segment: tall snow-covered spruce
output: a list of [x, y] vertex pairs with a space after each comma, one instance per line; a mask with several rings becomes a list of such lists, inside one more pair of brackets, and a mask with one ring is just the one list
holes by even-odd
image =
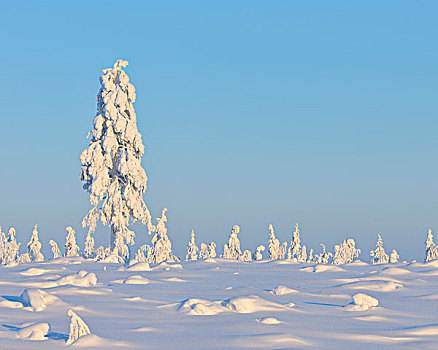
[[93, 206], [83, 220], [83, 227], [88, 227], [90, 231], [94, 231], [99, 220], [105, 225], [109, 225], [111, 229], [111, 242], [113, 249], [117, 239], [132, 244], [133, 232], [126, 227], [137, 221], [147, 225], [149, 233], [154, 231], [150, 213], [143, 199], [143, 195], [147, 187], [147, 178], [146, 173], [141, 164], [141, 159], [145, 148], [143, 144], [142, 137], [137, 128], [136, 115], [133, 104], [136, 99], [135, 87], [129, 82], [129, 78], [123, 69], [128, 65], [127, 61], [117, 60], [112, 68], [104, 69], [100, 79], [101, 87], [97, 96], [97, 113], [95, 117], [89, 145], [82, 153], [80, 157], [81, 165], [81, 178], [84, 188], [90, 195], [90, 202]]

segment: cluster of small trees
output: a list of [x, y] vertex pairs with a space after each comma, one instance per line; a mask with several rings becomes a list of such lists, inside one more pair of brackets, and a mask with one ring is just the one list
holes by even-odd
[[[75, 230], [70, 226], [66, 228], [67, 233], [64, 246], [63, 254], [54, 240], [48, 241], [51, 247], [53, 259], [64, 257], [76, 257], [80, 256], [98, 261], [109, 262], [127, 263], [131, 261], [152, 263], [171, 262], [180, 262], [179, 258], [173, 254], [171, 242], [167, 234], [166, 215], [167, 209], [163, 209], [161, 217], [156, 219], [155, 233], [151, 240], [151, 245], [142, 245], [133, 256], [130, 251], [130, 246], [118, 242], [112, 247], [94, 247], [94, 240], [89, 230], [86, 236], [83, 251], [77, 244]], [[350, 263], [359, 257], [361, 250], [357, 248], [354, 239], [350, 238], [334, 246], [333, 252], [328, 252], [325, 245], [321, 243], [321, 251], [317, 255], [312, 248], [307, 254], [306, 245], [301, 245], [300, 231], [296, 223], [289, 245], [286, 241], [282, 243], [276, 238], [273, 226], [268, 225], [267, 260], [290, 260], [294, 262], [326, 264], [333, 264], [337, 265]], [[29, 241], [26, 246], [28, 250], [20, 255], [19, 251], [21, 244], [17, 242], [15, 229], [11, 228], [5, 234], [0, 227], [0, 264], [12, 266], [20, 263], [44, 261], [45, 258], [41, 251], [42, 245], [39, 239], [38, 225], [35, 225]], [[233, 225], [228, 241], [224, 246], [221, 258], [243, 261], [263, 260], [263, 253], [266, 249], [264, 245], [259, 245], [253, 254], [248, 250], [242, 251], [239, 237], [240, 229], [239, 225]], [[187, 246], [186, 262], [217, 257], [215, 242], [201, 244], [199, 249], [197, 244], [194, 230], [192, 230]], [[377, 264], [398, 263], [400, 256], [394, 248], [389, 255], [385, 252], [381, 235], [377, 235], [376, 249], [370, 252], [370, 264]], [[438, 260], [438, 246], [434, 243], [432, 232], [429, 228], [426, 240], [425, 262]]]
[[[74, 229], [70, 226], [66, 228], [67, 233], [64, 248], [64, 254], [62, 254], [57, 244], [53, 239], [49, 241], [54, 259], [62, 257], [76, 257], [81, 256], [87, 259], [92, 259], [99, 261], [123, 263], [131, 260], [130, 248], [125, 241], [117, 240], [112, 248], [100, 246], [96, 249], [94, 247], [94, 240], [89, 230], [86, 237], [83, 251], [81, 251], [76, 241], [76, 234]], [[44, 256], [41, 252], [42, 245], [39, 239], [37, 225], [35, 225], [31, 235], [31, 239], [27, 245], [27, 252], [20, 255], [19, 252], [20, 243], [15, 240], [15, 228], [10, 228], [7, 234], [3, 233], [0, 226], [0, 263], [9, 266], [25, 262], [33, 262], [44, 261]], [[140, 247], [135, 255], [135, 259], [140, 262], [159, 263], [165, 261], [180, 261], [172, 252], [171, 242], [168, 238], [166, 224], [167, 220], [166, 213], [167, 209], [164, 209], [160, 218], [157, 218], [156, 232], [151, 241], [151, 246], [145, 245]]]
[[[338, 265], [352, 262], [359, 257], [361, 250], [356, 248], [356, 244], [354, 240], [350, 238], [334, 246], [334, 253], [327, 252], [325, 244], [321, 244], [322, 249], [319, 254], [314, 254], [313, 248], [308, 251], [306, 245], [301, 245], [300, 232], [298, 224], [295, 225], [290, 244], [286, 242], [281, 243], [276, 237], [272, 224], [268, 226], [269, 235], [267, 252], [269, 260], [290, 260], [296, 262], [301, 262]], [[263, 258], [262, 252], [266, 250], [265, 245], [259, 245], [253, 255], [248, 249], [242, 253], [238, 236], [237, 236], [240, 231], [240, 227], [234, 224], [227, 244], [224, 245], [223, 253], [221, 257], [227, 259], [231, 259], [243, 261], [262, 260]], [[370, 264], [384, 264], [389, 262], [393, 263], [398, 262], [399, 256], [395, 248], [389, 257], [383, 247], [383, 240], [379, 234], [376, 250], [370, 252]], [[191, 261], [203, 258], [217, 256], [213, 248], [214, 255], [208, 254], [198, 254], [199, 249], [196, 244], [194, 231], [192, 230], [187, 247], [186, 261]], [[206, 250], [207, 244], [201, 243], [201, 252]], [[435, 254], [438, 254], [438, 248], [433, 245]], [[209, 245], [214, 247], [217, 246], [213, 242]]]

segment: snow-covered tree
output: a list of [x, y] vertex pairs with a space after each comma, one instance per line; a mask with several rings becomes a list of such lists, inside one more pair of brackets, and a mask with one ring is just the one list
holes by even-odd
[[12, 227], [8, 230], [8, 235], [7, 239], [5, 243], [5, 253], [2, 260], [2, 263], [8, 265], [14, 264], [18, 263], [19, 259], [19, 251], [20, 243], [17, 243], [15, 236], [16, 232], [14, 228]]
[[261, 260], [263, 259], [262, 252], [265, 251], [265, 247], [263, 245], [259, 245], [256, 249], [256, 252], [254, 254], [254, 260]]
[[241, 256], [240, 256], [239, 260], [248, 262], [251, 261], [252, 261], [252, 255], [250, 251], [249, 250], [245, 250]]
[[332, 253], [326, 251], [326, 247], [324, 244], [320, 244], [322, 247], [322, 253], [317, 256], [316, 261], [320, 264], [328, 264], [331, 257], [332, 257]]
[[106, 258], [107, 254], [106, 256], [105, 248], [103, 246], [99, 246], [95, 251], [95, 259], [96, 261], [100, 261]]
[[39, 242], [37, 226], [39, 225], [35, 225], [31, 236], [31, 239], [27, 245], [28, 251], [28, 256], [30, 261], [32, 262], [36, 261], [36, 262], [40, 261], [44, 261], [44, 257], [40, 250], [41, 250], [41, 243]]
[[287, 256], [287, 252], [288, 250], [287, 248], [288, 244], [287, 242], [283, 242], [280, 247], [280, 251], [279, 258], [281, 260], [285, 260]]
[[205, 259], [210, 257], [209, 250], [209, 246], [207, 244], [203, 243], [201, 243], [200, 248], [199, 255], [199, 259]]
[[398, 262], [400, 257], [399, 256], [398, 251], [397, 253], [396, 249], [393, 249], [390, 255], [390, 263], [396, 263]]
[[288, 252], [288, 259], [297, 259], [300, 257], [301, 253], [301, 248], [300, 233], [298, 225], [298, 223], [296, 223], [292, 237], [292, 239]]
[[89, 229], [86, 237], [84, 249], [83, 254], [84, 258], [89, 259], [93, 259], [95, 255], [94, 246], [94, 239], [91, 235], [91, 231]]
[[68, 313], [68, 314], [71, 318], [70, 325], [69, 337], [67, 341], [66, 342], [67, 345], [73, 344], [76, 340], [83, 336], [87, 335], [91, 333], [88, 326], [86, 324], [77, 314], [70, 309], [69, 308]]
[[307, 249], [306, 245], [303, 245], [301, 248], [297, 257], [297, 260], [300, 262], [307, 262]]
[[73, 228], [69, 226], [65, 228], [67, 232], [65, 247], [65, 256], [68, 257], [72, 257], [79, 256], [79, 247], [76, 242], [75, 232]]
[[269, 239], [268, 243], [269, 251], [269, 259], [272, 260], [278, 260], [280, 256], [280, 243], [278, 239], [276, 238], [272, 224], [270, 224], [268, 228], [269, 230]]
[[7, 240], [6, 236], [4, 232], [3, 233], [0, 225], [0, 262], [3, 264], [4, 257], [6, 253], [6, 244]]
[[139, 262], [148, 262], [151, 252], [151, 247], [148, 245], [142, 245], [138, 250], [135, 256], [135, 260], [136, 260]]
[[122, 231], [117, 231], [115, 234], [115, 239], [113, 243], [113, 248], [110, 254], [115, 258], [112, 260], [122, 260], [128, 262], [130, 258], [130, 246], [134, 245], [134, 241], [135, 233], [126, 228]]
[[241, 250], [240, 249], [240, 242], [237, 236], [237, 235], [240, 231], [240, 227], [238, 225], [234, 225], [231, 234], [230, 233], [228, 244], [225, 244], [224, 247], [223, 258], [239, 260], [239, 259], [242, 254]]
[[31, 259], [29, 253], [24, 253], [22, 254], [21, 254], [18, 260], [19, 260], [19, 263], [27, 263], [31, 262]]
[[343, 241], [340, 245], [335, 245], [334, 250], [333, 261], [332, 263], [336, 265], [350, 263], [360, 255], [360, 249], [356, 249], [355, 242], [353, 239], [348, 239]]
[[136, 100], [135, 87], [129, 82], [129, 78], [123, 69], [128, 65], [127, 61], [117, 60], [112, 68], [104, 69], [100, 79], [101, 87], [97, 96], [97, 113], [95, 117], [89, 145], [82, 153], [80, 157], [81, 165], [81, 179], [84, 184], [83, 188], [89, 192], [92, 208], [85, 217], [82, 224], [93, 232], [99, 219], [105, 225], [109, 225], [112, 233], [111, 240], [112, 248], [114, 248], [117, 236], [122, 236], [125, 242], [130, 242], [132, 232], [127, 229], [128, 226], [137, 221], [147, 225], [149, 233], [154, 231], [149, 211], [143, 199], [143, 195], [147, 187], [147, 178], [146, 173], [141, 164], [141, 159], [145, 149], [143, 144], [142, 137], [137, 128], [137, 119], [133, 104]]
[[434, 244], [432, 230], [430, 229], [429, 228], [427, 238], [425, 244], [426, 242], [426, 247], [425, 262], [426, 262], [438, 259], [438, 248], [435, 243]]
[[191, 234], [190, 239], [187, 245], [187, 248], [186, 261], [190, 261], [197, 260], [198, 256], [198, 253], [199, 249], [196, 244], [195, 239], [195, 234], [193, 229], [191, 232]]
[[380, 234], [378, 234], [378, 240], [376, 245], [376, 249], [374, 251], [370, 251], [370, 264], [387, 264], [389, 260], [389, 256], [386, 253], [383, 247], [383, 241]]
[[215, 258], [217, 256], [216, 249], [216, 244], [215, 242], [211, 242], [209, 246], [208, 247], [209, 253], [209, 257], [211, 258]]
[[153, 245], [150, 258], [150, 263], [159, 263], [165, 261], [178, 261], [177, 257], [173, 255], [172, 250], [171, 243], [167, 235], [167, 230], [166, 225], [167, 219], [166, 214], [167, 208], [163, 208], [161, 218], [157, 218], [156, 232], [152, 240]]
[[314, 250], [312, 249], [310, 249], [309, 256], [308, 254], [307, 261], [308, 263], [312, 263], [314, 260], [314, 254], [313, 256]]
[[53, 259], [54, 259], [58, 258], [62, 256], [60, 251], [56, 242], [52, 240], [50, 240], [49, 243], [51, 245], [51, 249], [53, 254]]

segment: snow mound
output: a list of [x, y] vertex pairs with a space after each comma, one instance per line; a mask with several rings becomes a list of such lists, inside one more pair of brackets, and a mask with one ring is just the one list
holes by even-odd
[[411, 272], [405, 269], [396, 267], [386, 267], [388, 268], [384, 268], [382, 271], [383, 274], [392, 275], [402, 275], [411, 273]]
[[97, 283], [97, 278], [96, 274], [92, 272], [88, 272], [84, 270], [82, 270], [78, 272], [77, 273], [65, 276], [56, 281], [59, 285], [67, 285], [65, 284], [83, 287], [95, 286]]
[[49, 333], [50, 329], [50, 325], [47, 323], [33, 323], [29, 324], [26, 324], [21, 327], [17, 332], [18, 337], [23, 338], [25, 338], [31, 340], [47, 340], [46, 335]]
[[298, 293], [298, 291], [287, 287], [282, 285], [278, 285], [280, 286], [276, 286], [271, 292], [272, 294], [277, 295], [284, 295], [294, 293]]
[[150, 283], [150, 280], [139, 275], [133, 275], [126, 279], [123, 283], [129, 285], [135, 284], [136, 285], [145, 285]]
[[178, 308], [178, 311], [185, 314], [194, 315], [216, 315], [223, 312], [230, 311], [216, 302], [213, 302], [201, 299], [190, 298], [183, 301]]
[[55, 281], [56, 284], [60, 286], [65, 285], [69, 285], [85, 287], [95, 286], [97, 283], [97, 278], [96, 274], [92, 272], [88, 272], [84, 270], [82, 270], [78, 272], [78, 273], [65, 276]]
[[217, 263], [217, 261], [213, 258], [207, 258], [203, 260], [204, 262], [211, 263]]
[[8, 300], [2, 300], [4, 301], [0, 301], [0, 307], [13, 308], [22, 308], [23, 306], [24, 305], [20, 302]]
[[126, 268], [124, 267], [120, 268], [119, 271], [132, 271], [143, 272], [150, 271], [152, 270], [147, 262], [138, 262]]
[[284, 306], [264, 299], [254, 295], [247, 296], [243, 296], [237, 297], [222, 301], [222, 305], [233, 311], [240, 313], [251, 313], [263, 311], [276, 311], [285, 310]]
[[352, 266], [368, 266], [369, 264], [358, 259], [353, 262], [348, 265]]
[[126, 347], [129, 347], [129, 344], [108, 339], [102, 338], [94, 334], [89, 334], [81, 337], [74, 342], [71, 346], [88, 349], [90, 348], [111, 349]]
[[34, 268], [30, 268], [20, 272], [21, 275], [28, 276], [39, 276], [49, 271], [43, 270], [45, 269]]
[[154, 266], [153, 269], [163, 269], [168, 270], [172, 268], [177, 269], [181, 269], [183, 268], [181, 264], [177, 263], [171, 263], [163, 262]]
[[335, 265], [322, 264], [318, 264], [318, 265], [301, 268], [301, 271], [317, 273], [326, 272], [344, 272], [345, 270]]
[[30, 307], [34, 312], [39, 312], [43, 310], [50, 304], [59, 301], [58, 298], [44, 291], [39, 289], [30, 288], [24, 290], [19, 298], [24, 307]]
[[163, 281], [174, 282], [186, 282], [188, 281], [175, 277], [171, 278], [167, 278], [163, 279]]
[[379, 292], [390, 292], [402, 287], [404, 286], [400, 283], [399, 283], [392, 281], [387, 281], [373, 280], [371, 281], [358, 281], [350, 283], [349, 283], [345, 286], [347, 286], [353, 289], [358, 289]]
[[352, 311], [361, 311], [370, 309], [379, 305], [379, 303], [377, 299], [368, 295], [361, 293], [359, 293], [352, 296], [353, 301], [352, 304], [350, 304], [346, 306], [347, 310]]
[[258, 322], [262, 324], [266, 324], [273, 325], [284, 323], [273, 317], [265, 317], [263, 318], [257, 319]]
[[293, 265], [291, 264], [295, 265], [300, 264], [299, 262], [292, 260], [274, 260], [270, 263], [278, 265]]
[[431, 267], [433, 267], [438, 268], [438, 260], [432, 260], [432, 261], [425, 263], [424, 266]]
[[125, 263], [124, 259], [121, 257], [117, 255], [112, 254], [107, 257], [103, 259], [98, 261], [98, 262], [103, 263]]

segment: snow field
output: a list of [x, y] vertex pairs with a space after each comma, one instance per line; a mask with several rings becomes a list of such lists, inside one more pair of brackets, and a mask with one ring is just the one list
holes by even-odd
[[[202, 260], [180, 263], [136, 264], [126, 267], [120, 264], [96, 262], [75, 257], [1, 268], [0, 281], [0, 348], [15, 349], [59, 349], [73, 347], [105, 349], [133, 348], [164, 349], [259, 349], [318, 348], [333, 349], [346, 348], [363, 349], [434, 348], [438, 340], [438, 332], [435, 309], [431, 306], [438, 297], [438, 282], [430, 273], [438, 267], [429, 263], [368, 265], [357, 262], [339, 266], [340, 270], [326, 270], [313, 273], [320, 266], [303, 263], [279, 264], [275, 261], [237, 262], [219, 258], [207, 261]], [[69, 309], [88, 326], [90, 333], [80, 336], [69, 345], [70, 331]], [[94, 275], [97, 283], [75, 283]], [[73, 282], [58, 284], [60, 280]]]

